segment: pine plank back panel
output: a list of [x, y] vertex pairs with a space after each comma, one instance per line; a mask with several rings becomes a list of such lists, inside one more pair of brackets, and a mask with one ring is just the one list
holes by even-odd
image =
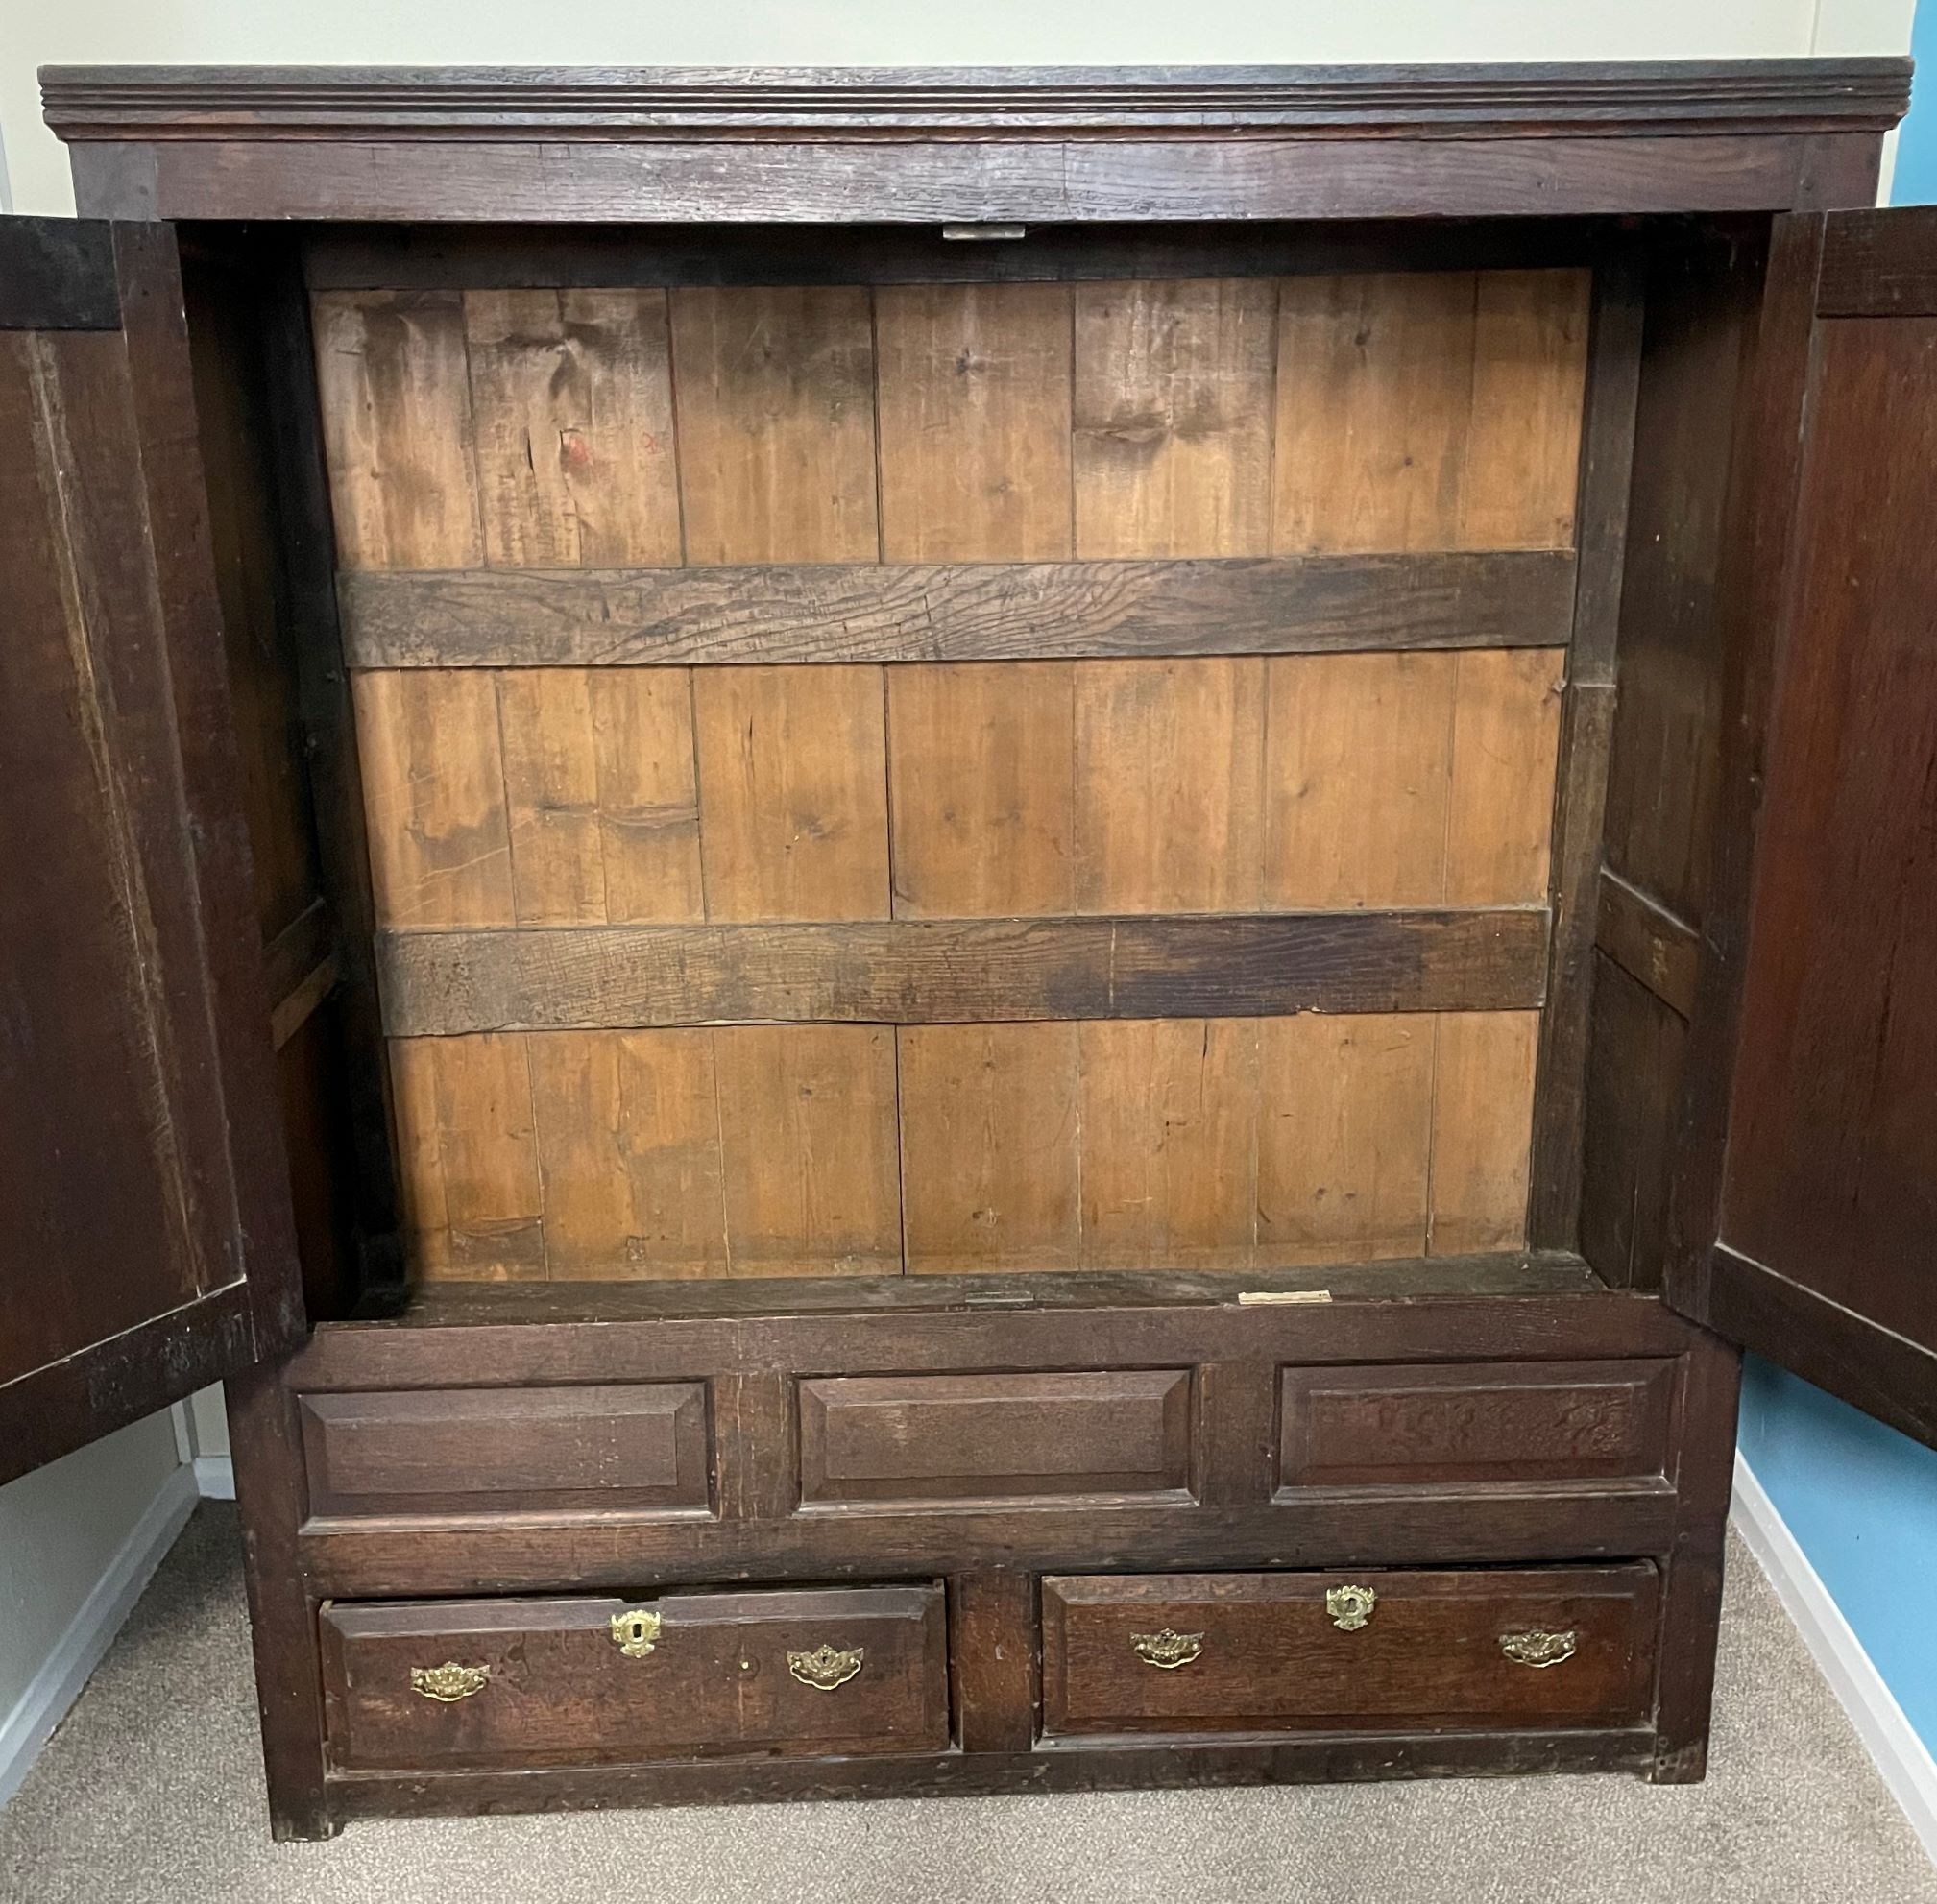
[[[428, 1275], [527, 1278], [1065, 1268], [1240, 1268], [1518, 1247], [1524, 1239], [1541, 979], [1501, 949], [1537, 930], [1543, 954], [1586, 346], [1587, 274], [1531, 270], [1268, 278], [669, 289], [319, 291], [315, 316], [414, 1261]], [[634, 603], [718, 578], [690, 598], [676, 656], [632, 640], [586, 590]], [[1319, 974], [1297, 948], [1258, 938], [1256, 981], [1233, 983], [1247, 932], [1312, 916], [1367, 934]], [[1128, 928], [1209, 928], [1226, 963], [1179, 937], [1144, 950], [1174, 983], [1127, 985]], [[416, 631], [369, 656], [358, 629], [368, 605], [402, 589], [391, 624]], [[737, 937], [599, 938], [594, 928], [735, 928]], [[653, 1005], [613, 979], [630, 961], [653, 960]], [[1040, 976], [1004, 1011], [1010, 961], [1041, 956]], [[783, 619], [794, 630], [771, 665], [748, 661]], [[847, 661], [840, 644], [872, 613], [875, 647]]]

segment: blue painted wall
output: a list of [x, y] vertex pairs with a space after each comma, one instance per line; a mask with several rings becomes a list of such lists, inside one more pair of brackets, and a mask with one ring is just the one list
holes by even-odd
[[[1937, 1754], [1937, 1455], [1758, 1358], [1750, 1357], [1745, 1372], [1741, 1434], [1742, 1452], [1924, 1742]], [[1891, 193], [1892, 204], [1937, 203], [1937, 0], [1921, 0], [1912, 36], [1918, 69], [1911, 110], [1901, 128]]]

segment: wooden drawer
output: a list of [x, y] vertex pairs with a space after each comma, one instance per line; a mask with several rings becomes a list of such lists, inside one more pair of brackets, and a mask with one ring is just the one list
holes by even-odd
[[317, 1515], [402, 1514], [445, 1515], [583, 1509], [702, 1513], [710, 1510], [707, 1391], [703, 1382], [303, 1394], [301, 1405], [310, 1513]]
[[[641, 1602], [587, 1598], [327, 1605], [321, 1615], [331, 1762], [344, 1769], [489, 1768], [728, 1756], [921, 1752], [944, 1749], [949, 1738], [943, 1588], [931, 1583], [874, 1587], [673, 1594]], [[615, 1617], [637, 1611], [648, 1616], [628, 1655], [614, 1629]]]
[[1674, 1363], [1665, 1359], [1628, 1362], [1409, 1364], [1285, 1369], [1281, 1376], [1279, 1486], [1459, 1483], [1662, 1477], [1667, 1463]]
[[[1657, 1579], [1652, 1565], [1531, 1571], [1295, 1573], [1046, 1578], [1043, 1582], [1043, 1711], [1047, 1735], [1441, 1727], [1576, 1727], [1637, 1723], [1649, 1709]], [[1350, 1586], [1374, 1596], [1361, 1626], [1348, 1603], [1327, 1597]]]

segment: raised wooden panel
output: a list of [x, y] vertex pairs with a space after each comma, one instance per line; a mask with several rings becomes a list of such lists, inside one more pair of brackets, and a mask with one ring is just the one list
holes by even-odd
[[1437, 1018], [1432, 1161], [1432, 1218], [1428, 1253], [1450, 1255], [1519, 1246], [1525, 1238], [1531, 1146], [1531, 1121], [1538, 1036], [1537, 1013], [1447, 1013]]
[[[543, 1599], [329, 1605], [321, 1615], [328, 1753], [333, 1764], [349, 1769], [517, 1768], [666, 1759], [938, 1751], [949, 1742], [944, 1590], [928, 1585], [663, 1594], [650, 1600]], [[413, 1690], [412, 1671], [448, 1661], [481, 1671], [475, 1691], [449, 1703]], [[832, 1693], [793, 1671], [789, 1658], [825, 1648], [857, 1654], [858, 1671]], [[635, 1607], [659, 1617], [651, 1653], [628, 1659], [614, 1643], [613, 1618]]]
[[300, 1403], [311, 1515], [463, 1515], [521, 1511], [706, 1512], [709, 1508], [709, 1441], [706, 1385], [694, 1383], [304, 1394]]
[[672, 296], [672, 327], [677, 369], [680, 467], [688, 561], [694, 564], [869, 562], [877, 557], [873, 343], [868, 292], [857, 286], [680, 288]]
[[316, 367], [340, 565], [347, 568], [463, 568], [482, 566], [484, 551], [472, 457], [472, 436], [462, 293], [434, 291], [323, 293], [313, 301]]
[[1074, 407], [1075, 554], [1087, 558], [1236, 556], [1265, 553], [1270, 544], [1272, 406], [1277, 287], [1264, 279], [1083, 283], [1075, 287]]
[[[1652, 1565], [1540, 1570], [1171, 1575], [1141, 1577], [1048, 1577], [1043, 1581], [1043, 1726], [1046, 1734], [1197, 1733], [1299, 1728], [1569, 1726], [1633, 1723], [1646, 1716], [1651, 1691], [1658, 1579]], [[1326, 1609], [1327, 1591], [1349, 1583], [1375, 1595], [1369, 1618], [1359, 1630], [1342, 1631]], [[1513, 1657], [1501, 1642], [1513, 1634], [1566, 1635], [1565, 1656], [1542, 1667]], [[1167, 1668], [1146, 1658], [1152, 1636], [1187, 1636], [1195, 1656]]]
[[901, 1268], [901, 1211], [896, 1151], [896, 1054], [892, 1030], [864, 1026], [746, 1026], [714, 1032], [731, 1274], [889, 1274]]
[[1403, 1016], [1310, 1014], [1262, 1024], [1255, 1200], [1259, 1260], [1270, 1265], [1419, 1255], [1428, 1233], [1430, 1149], [1433, 1132], [1433, 1047], [1437, 1019]]
[[701, 851], [708, 916], [716, 919], [822, 919], [887, 917], [889, 907], [886, 774], [881, 670], [865, 666], [811, 669], [744, 668], [697, 671], [693, 683], [695, 737], [702, 819]]
[[883, 286], [875, 292], [883, 557], [889, 562], [1037, 561], [1073, 555], [1071, 465], [1072, 371], [1072, 291], [1065, 284], [1011, 284]]
[[832, 1378], [800, 1384], [800, 1497], [804, 1507], [923, 1502], [1012, 1502], [1077, 1496], [1188, 1498], [1192, 1453], [1192, 1380], [1187, 1369]]
[[1675, 1364], [1664, 1360], [1626, 1362], [1465, 1363], [1285, 1369], [1280, 1382], [1279, 1487], [1513, 1483], [1615, 1478], [1666, 1482]]
[[495, 566], [571, 567], [679, 563], [681, 548], [665, 292], [634, 289], [495, 289], [464, 293], [465, 332], [485, 560]]
[[1293, 277], [1280, 286], [1273, 546], [1281, 552], [1563, 546], [1571, 542], [1585, 375], [1588, 282], [1585, 272], [1500, 274], [1437, 273]]

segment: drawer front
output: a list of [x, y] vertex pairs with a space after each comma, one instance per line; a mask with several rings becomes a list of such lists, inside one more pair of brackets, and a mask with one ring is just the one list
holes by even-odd
[[[1636, 1723], [1649, 1710], [1657, 1577], [1650, 1565], [1530, 1571], [1053, 1577], [1043, 1579], [1043, 1730], [1057, 1735], [1439, 1727], [1570, 1727]], [[1333, 1597], [1345, 1587], [1368, 1590], [1371, 1597]]]
[[[590, 1598], [326, 1605], [321, 1618], [331, 1762], [344, 1769], [489, 1768], [727, 1756], [919, 1752], [944, 1749], [949, 1736], [943, 1588], [927, 1585], [679, 1594], [637, 1602]], [[614, 1616], [645, 1615], [624, 1633], [623, 1651]]]
[[585, 1509], [704, 1513], [710, 1508], [707, 1390], [702, 1382], [638, 1385], [304, 1394], [301, 1401], [310, 1513], [325, 1516], [393, 1513], [437, 1515]]
[[1085, 1495], [1188, 1498], [1191, 1463], [1191, 1375], [1186, 1369], [960, 1374], [830, 1379], [803, 1382], [800, 1396], [800, 1474], [802, 1506], [1008, 1501]]
[[1279, 1486], [1455, 1483], [1659, 1477], [1664, 1475], [1670, 1437], [1673, 1362], [1660, 1360], [1597, 1362], [1391, 1365], [1287, 1369], [1282, 1373]]

